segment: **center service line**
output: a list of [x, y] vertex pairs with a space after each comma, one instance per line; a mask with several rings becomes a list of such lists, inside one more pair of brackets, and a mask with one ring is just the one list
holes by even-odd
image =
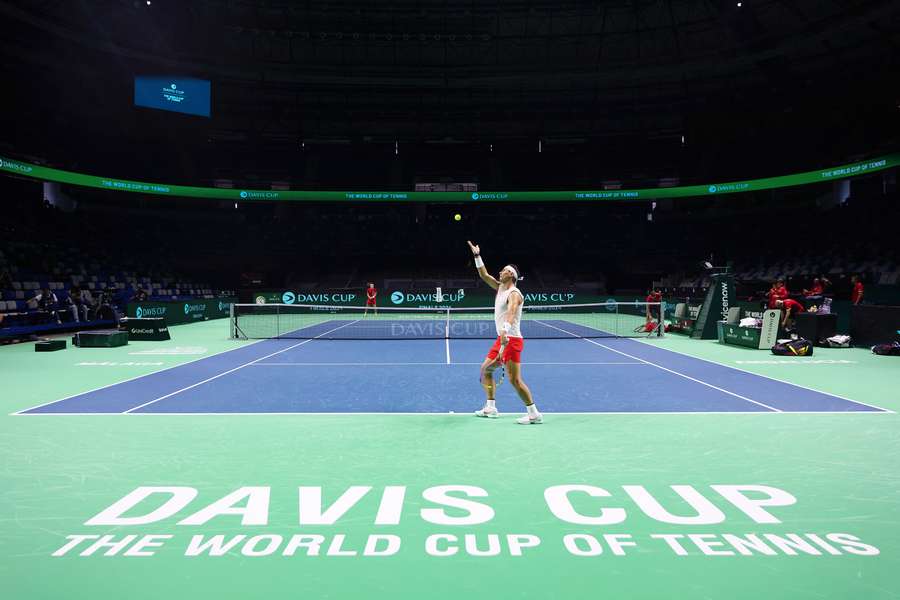
[[285, 348], [236, 367], [191, 385], [165, 395], [132, 408], [123, 412], [123, 414], [127, 414], [152, 404], [203, 384], [263, 360], [300, 346], [342, 328], [360, 322], [356, 320], [332, 329], [316, 336]]

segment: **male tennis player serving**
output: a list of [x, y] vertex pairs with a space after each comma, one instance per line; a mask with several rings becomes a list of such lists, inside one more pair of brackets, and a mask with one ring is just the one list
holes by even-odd
[[495, 323], [498, 336], [481, 366], [481, 381], [487, 396], [486, 405], [474, 414], [479, 417], [495, 418], [499, 416], [495, 403], [495, 395], [496, 388], [493, 378], [493, 371], [504, 364], [508, 371], [510, 382], [526, 406], [527, 414], [515, 422], [522, 424], [539, 424], [543, 422], [541, 414], [534, 403], [530, 390], [523, 380], [521, 374], [521, 354], [524, 344], [520, 326], [524, 297], [516, 285], [519, 278], [519, 270], [514, 264], [507, 265], [499, 272], [499, 280], [489, 274], [480, 255], [480, 247], [469, 241], [469, 246], [475, 258], [475, 265], [482, 280], [497, 292], [495, 303]]

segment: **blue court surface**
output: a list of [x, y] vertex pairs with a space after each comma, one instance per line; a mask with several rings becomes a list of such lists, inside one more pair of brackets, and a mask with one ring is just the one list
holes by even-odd
[[[479, 339], [424, 339], [376, 340], [273, 339], [247, 343], [244, 347], [22, 411], [18, 414], [121, 414], [372, 413], [468, 413], [483, 405], [483, 391], [478, 380], [479, 366], [492, 342]], [[611, 339], [527, 339], [523, 355], [523, 375], [543, 413], [655, 413], [886, 412], [880, 408], [673, 352], [644, 341], [615, 338]], [[508, 382], [498, 390], [498, 407], [505, 412], [520, 412], [523, 407]]]

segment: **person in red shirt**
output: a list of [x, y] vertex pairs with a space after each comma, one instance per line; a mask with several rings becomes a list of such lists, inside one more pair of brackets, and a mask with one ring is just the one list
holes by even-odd
[[776, 281], [777, 295], [779, 300], [784, 300], [788, 298], [789, 292], [785, 284], [783, 278]]
[[824, 288], [822, 283], [819, 278], [814, 278], [812, 284], [811, 289], [804, 289], [803, 292], [804, 296], [808, 299], [817, 299], [821, 297], [824, 292]]
[[864, 291], [864, 287], [860, 279], [856, 274], [851, 277], [851, 284], [853, 285], [851, 295], [851, 301], [853, 305], [858, 305], [863, 298]]
[[377, 290], [374, 285], [374, 283], [369, 283], [366, 292], [366, 303], [364, 312], [364, 316], [366, 316], [368, 312], [369, 307], [372, 307], [374, 315], [377, 315], [377, 304], [376, 300], [377, 296]]
[[783, 280], [780, 279], [773, 283], [767, 294], [768, 300], [768, 308], [773, 309], [778, 308], [777, 301], [786, 299], [788, 296], [788, 292]]
[[[662, 294], [658, 287], [651, 289], [645, 299], [648, 304], [646, 307], [646, 318], [647, 324], [657, 321], [659, 317], [659, 306], [650, 306], [650, 303], [660, 303], [662, 300]], [[652, 329], [648, 329], [648, 331]]]
[[782, 327], [787, 328], [792, 324], [794, 315], [805, 312], [803, 305], [799, 302], [789, 298], [776, 301], [776, 308], [783, 309], [784, 313], [782, 321]]

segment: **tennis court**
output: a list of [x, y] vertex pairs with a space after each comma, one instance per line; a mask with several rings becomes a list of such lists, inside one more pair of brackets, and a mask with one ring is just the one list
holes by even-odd
[[[480, 406], [479, 366], [496, 331], [493, 321], [483, 317], [492, 309], [440, 310], [382, 309], [381, 315], [362, 315], [359, 308], [238, 305], [247, 313], [233, 321], [234, 336], [264, 339], [221, 354], [89, 392], [26, 409], [18, 414], [197, 413], [468, 413]], [[543, 409], [550, 413], [764, 412], [884, 412], [884, 408], [767, 378], [677, 353], [652, 345], [657, 336], [643, 336], [649, 344], [620, 336], [617, 331], [635, 332], [643, 322], [644, 306], [634, 306], [630, 314], [611, 313], [601, 306], [541, 307], [525, 313], [523, 332], [528, 339], [526, 374]], [[509, 402], [509, 411], [522, 410], [515, 402]]]
[[[422, 329], [423, 318], [401, 320], [381, 314], [367, 323], [329, 313], [291, 333], [302, 339], [232, 340], [226, 320], [172, 327], [173, 340], [35, 355], [27, 344], [0, 348], [5, 365], [8, 415], [3, 420], [4, 488], [11, 507], [2, 524], [7, 557], [0, 571], [12, 581], [12, 598], [79, 597], [99, 593], [143, 598], [184, 597], [201, 581], [206, 594], [228, 597], [311, 595], [355, 599], [363, 588], [372, 596], [451, 598], [467, 593], [535, 598], [607, 595], [641, 598], [684, 596], [751, 598], [827, 593], [832, 597], [893, 598], [899, 500], [895, 479], [900, 453], [896, 424], [898, 376], [864, 350], [824, 350], [800, 366], [765, 354], [673, 335], [632, 338], [564, 336], [526, 340], [523, 372], [546, 419], [539, 428], [514, 425], [522, 405], [508, 384], [498, 391], [499, 420], [472, 418], [484, 399], [477, 372], [490, 340], [465, 338], [326, 339], [339, 333], [373, 336], [374, 329], [439, 334], [448, 328]], [[551, 324], [564, 331], [586, 327], [584, 319], [558, 314]], [[196, 498], [174, 512], [154, 513], [176, 497]], [[215, 507], [206, 521], [185, 522], [205, 507]], [[559, 508], [561, 485], [568, 503]]]

